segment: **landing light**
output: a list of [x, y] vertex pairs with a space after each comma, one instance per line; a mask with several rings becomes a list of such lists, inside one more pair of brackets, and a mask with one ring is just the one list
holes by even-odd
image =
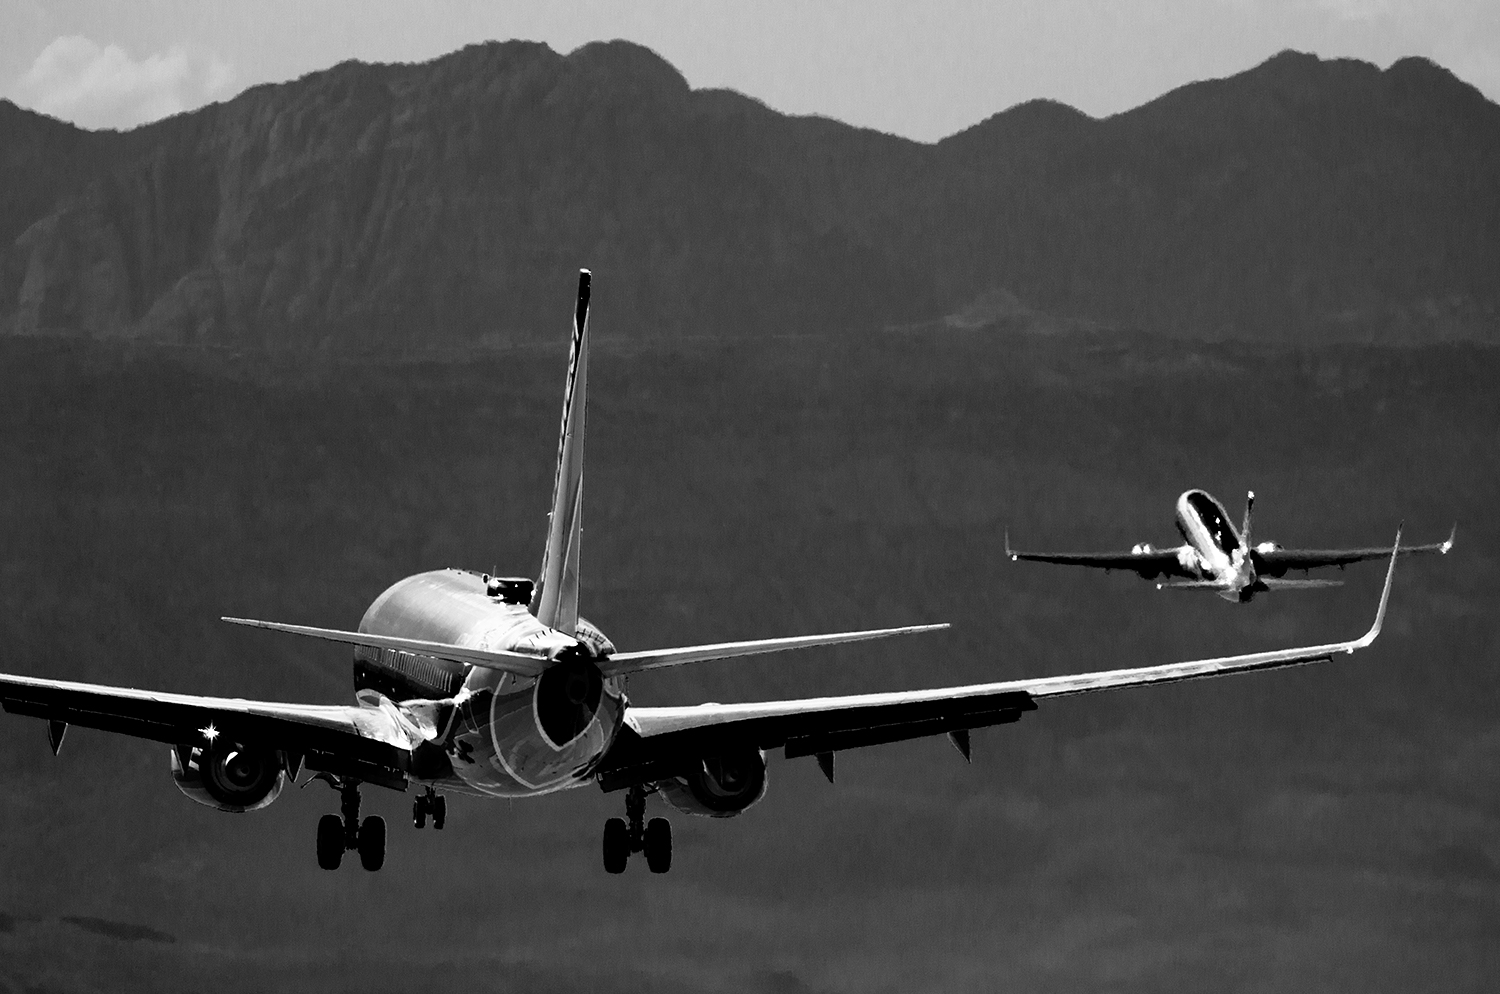
[[200, 733], [210, 744], [214, 742], [220, 732], [211, 721], [207, 726], [199, 729]]

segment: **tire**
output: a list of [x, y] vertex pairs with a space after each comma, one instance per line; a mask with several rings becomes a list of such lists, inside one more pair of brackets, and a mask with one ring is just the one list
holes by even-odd
[[318, 865], [325, 870], [338, 870], [345, 849], [343, 824], [339, 815], [327, 814], [322, 817], [318, 823], [316, 848]]
[[604, 866], [607, 872], [614, 874], [624, 873], [630, 853], [629, 833], [625, 821], [619, 818], [611, 818], [606, 821], [604, 830], [602, 850]]
[[413, 824], [415, 828], [420, 830], [425, 827], [427, 819], [427, 813], [426, 806], [423, 802], [424, 798], [419, 798], [414, 802], [413, 809]]
[[672, 863], [672, 839], [670, 822], [664, 818], [653, 818], [648, 822], [644, 834], [644, 851], [649, 869], [654, 873], [665, 873], [669, 871]]
[[444, 796], [439, 794], [432, 799], [432, 826], [434, 830], [442, 830], [444, 826], [446, 818], [446, 801]]
[[385, 859], [386, 839], [386, 825], [384, 819], [379, 815], [366, 817], [360, 826], [358, 848], [361, 864], [365, 870], [373, 872], [382, 868]]

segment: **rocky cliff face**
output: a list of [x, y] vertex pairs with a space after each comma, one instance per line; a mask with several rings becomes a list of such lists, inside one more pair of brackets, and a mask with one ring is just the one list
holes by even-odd
[[1500, 109], [1435, 65], [1407, 59], [1388, 69], [1286, 53], [1238, 77], [1186, 86], [1134, 111], [1101, 121], [1046, 101], [1021, 105], [932, 146], [814, 118], [788, 118], [734, 92], [691, 90], [678, 72], [647, 50], [627, 43], [593, 44], [562, 57], [539, 43], [476, 45], [423, 65], [344, 65], [125, 133], [81, 131], [0, 102], [0, 326], [11, 333], [122, 336], [248, 346], [447, 348], [555, 335], [577, 266], [594, 267], [610, 295], [599, 329], [635, 335], [772, 334], [932, 321], [997, 296], [1062, 317], [1190, 336], [1294, 341], [1500, 339], [1493, 274], [1500, 271]]

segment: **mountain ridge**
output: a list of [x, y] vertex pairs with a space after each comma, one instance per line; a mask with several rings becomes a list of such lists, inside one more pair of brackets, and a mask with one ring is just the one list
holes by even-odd
[[1235, 338], [1286, 343], [1500, 341], [1500, 301], [1489, 274], [1500, 270], [1500, 108], [1434, 62], [1410, 57], [1386, 68], [1286, 51], [1236, 76], [1188, 84], [1130, 111], [1098, 119], [1053, 101], [1025, 101], [930, 145], [816, 116], [788, 116], [734, 90], [692, 89], [680, 72], [647, 48], [627, 42], [594, 42], [563, 55], [538, 42], [477, 43], [422, 64], [348, 62], [126, 132], [87, 132], [0, 102], [0, 129], [13, 136], [0, 165], [0, 332], [120, 337], [254, 347], [450, 348], [551, 335], [571, 271], [587, 264], [607, 279], [612, 303], [603, 334], [768, 334], [865, 329], [943, 319], [1000, 290], [1052, 323], [1146, 330], [1184, 338]]

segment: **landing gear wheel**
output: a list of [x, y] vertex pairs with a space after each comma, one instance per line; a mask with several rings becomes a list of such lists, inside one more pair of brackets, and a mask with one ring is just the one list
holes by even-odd
[[651, 872], [659, 874], [669, 872], [672, 860], [672, 839], [670, 822], [664, 818], [653, 818], [648, 823], [644, 831], [643, 847], [647, 863]]
[[373, 815], [365, 818], [359, 829], [357, 847], [362, 867], [368, 871], [378, 871], [383, 866], [386, 844], [386, 825], [382, 816]]
[[434, 830], [443, 830], [446, 817], [446, 801], [444, 796], [440, 795], [435, 795], [432, 799], [431, 803], [432, 819], [432, 826]]
[[318, 865], [325, 870], [338, 870], [345, 848], [344, 830], [342, 820], [338, 815], [328, 814], [323, 816], [318, 823], [316, 848]]
[[614, 874], [624, 873], [631, 849], [629, 834], [625, 821], [620, 818], [609, 818], [605, 824], [602, 849], [604, 866], [607, 872]]
[[425, 827], [427, 819], [427, 805], [423, 802], [427, 799], [419, 795], [414, 801], [413, 806], [413, 826], [417, 829], [421, 829]]

